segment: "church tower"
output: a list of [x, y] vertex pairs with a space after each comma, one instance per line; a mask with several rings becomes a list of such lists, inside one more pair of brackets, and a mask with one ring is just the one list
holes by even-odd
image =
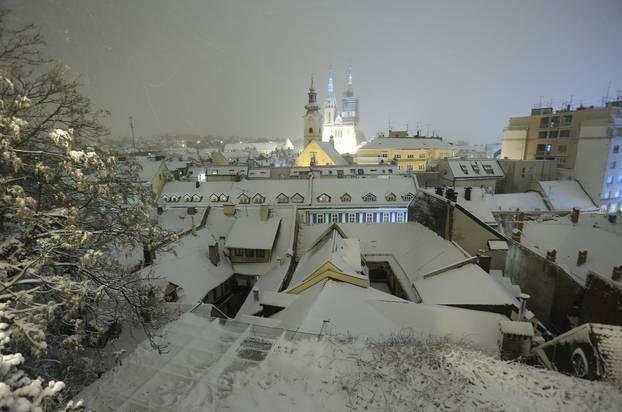
[[359, 119], [359, 102], [358, 97], [354, 97], [352, 75], [352, 70], [349, 66], [347, 76], [347, 88], [343, 95], [342, 102], [342, 108], [341, 117], [345, 125], [346, 124], [351, 124], [357, 127]]
[[333, 125], [336, 121], [336, 101], [334, 93], [334, 85], [332, 75], [329, 71], [328, 88], [327, 93], [328, 91], [327, 97], [324, 104], [324, 110], [323, 115], [324, 127]]
[[305, 147], [312, 141], [322, 141], [321, 124], [321, 117], [319, 107], [317, 103], [317, 94], [313, 86], [313, 76], [311, 79], [311, 83], [308, 94], [308, 102], [305, 107], [306, 111], [304, 118], [304, 143]]

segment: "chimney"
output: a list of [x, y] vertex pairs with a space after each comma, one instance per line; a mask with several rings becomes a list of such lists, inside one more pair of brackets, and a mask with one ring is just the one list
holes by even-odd
[[519, 229], [516, 228], [512, 230], [512, 233], [511, 237], [513, 241], [520, 243], [522, 231]]
[[585, 251], [578, 251], [577, 266], [579, 266], [585, 264], [587, 259], [587, 250], [583, 250]]
[[608, 216], [608, 221], [611, 223], [615, 224], [617, 219], [617, 217], [616, 213], [610, 213]]
[[580, 210], [576, 208], [573, 208], [570, 216], [571, 218], [572, 223], [577, 224], [579, 220]]
[[443, 187], [436, 187], [435, 190], [435, 194], [440, 196], [444, 196], [443, 195], [444, 190]]
[[259, 301], [259, 289], [256, 287], [255, 286], [252, 290], [254, 300], [257, 301]]
[[470, 201], [471, 199], [471, 195], [472, 187], [465, 187], [464, 190], [464, 194], [465, 200]]
[[329, 139], [329, 142], [334, 148], [335, 144], [334, 137], [332, 134]]
[[613, 268], [612, 276], [612, 280], [616, 281], [620, 281], [620, 280], [622, 277], [622, 265], [618, 266]]
[[527, 301], [530, 297], [530, 295], [523, 293], [521, 293], [518, 298], [520, 303], [519, 312], [518, 311], [517, 321], [523, 321], [525, 320], [526, 308], [526, 303]]
[[551, 249], [553, 250], [547, 251], [546, 259], [552, 262], [555, 262], [556, 258], [556, 249]]

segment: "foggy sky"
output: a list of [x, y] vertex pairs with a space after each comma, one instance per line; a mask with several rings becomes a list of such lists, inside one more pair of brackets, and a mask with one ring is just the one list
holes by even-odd
[[133, 115], [137, 134], [188, 133], [302, 139], [302, 119], [310, 75], [314, 74], [321, 103], [326, 97], [327, 72], [332, 66], [338, 100], [344, 90], [346, 67], [352, 64], [355, 94], [360, 97], [360, 127], [369, 138], [388, 127], [389, 118], [393, 129], [422, 127], [436, 130], [451, 140], [463, 139], [476, 143], [498, 141], [509, 117], [527, 114], [534, 103], [552, 100], [556, 107], [574, 95], [574, 103], [598, 104], [611, 80], [611, 96], [622, 87], [622, 0], [577, 1], [573, 0], [402, 1], [184, 0], [8, 0], [3, 3], [15, 12], [15, 19], [38, 24], [49, 45], [48, 52], [70, 67], [72, 75], [81, 75], [84, 93], [93, 99], [95, 106], [112, 112], [108, 122], [112, 135], [130, 135], [128, 116]]

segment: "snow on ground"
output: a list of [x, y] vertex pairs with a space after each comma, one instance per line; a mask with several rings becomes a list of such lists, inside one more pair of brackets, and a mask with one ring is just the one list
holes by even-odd
[[619, 410], [622, 400], [622, 392], [607, 383], [581, 380], [547, 370], [501, 361], [466, 347], [435, 340], [417, 341], [406, 331], [384, 340], [352, 340], [335, 336], [318, 339], [317, 335], [304, 334], [275, 328], [252, 326], [239, 322], [207, 319], [191, 314], [187, 314], [167, 328], [170, 342], [168, 353], [160, 355], [143, 344], [118, 367], [111, 371], [80, 394], [90, 408], [97, 411], [314, 411], [373, 410], [410, 411], [414, 410], [529, 411], [554, 411]]

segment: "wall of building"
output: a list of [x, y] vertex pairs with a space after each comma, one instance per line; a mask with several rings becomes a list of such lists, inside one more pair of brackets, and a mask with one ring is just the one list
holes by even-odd
[[594, 322], [622, 326], [622, 284], [613, 281], [591, 273], [587, 277], [585, 294], [581, 308], [581, 322]]
[[517, 160], [501, 159], [497, 161], [503, 170], [505, 176], [503, 181], [498, 186], [500, 193], [518, 193], [525, 192], [529, 190], [533, 190], [535, 184], [539, 181], [549, 181], [557, 179], [557, 165], [556, 160]]
[[604, 187], [605, 171], [607, 167], [607, 160], [610, 147], [610, 138], [607, 134], [608, 126], [608, 122], [598, 121], [586, 121], [581, 128], [580, 135], [580, 139], [578, 143], [578, 153], [580, 153], [580, 158], [577, 162], [574, 169], [574, 175], [587, 193], [596, 205], [601, 205], [601, 201]]
[[512, 241], [508, 251], [504, 271], [506, 276], [510, 277], [513, 283], [520, 286], [521, 291], [530, 295], [528, 306], [531, 311], [548, 327], [559, 333], [569, 330], [571, 326], [567, 316], [572, 313], [575, 307], [583, 300], [583, 288], [566, 272], [560, 267], [525, 247]]
[[516, 126], [504, 129], [502, 140], [501, 159], [518, 159], [516, 160], [524, 159], [526, 151], [527, 137], [527, 128], [525, 127]]

